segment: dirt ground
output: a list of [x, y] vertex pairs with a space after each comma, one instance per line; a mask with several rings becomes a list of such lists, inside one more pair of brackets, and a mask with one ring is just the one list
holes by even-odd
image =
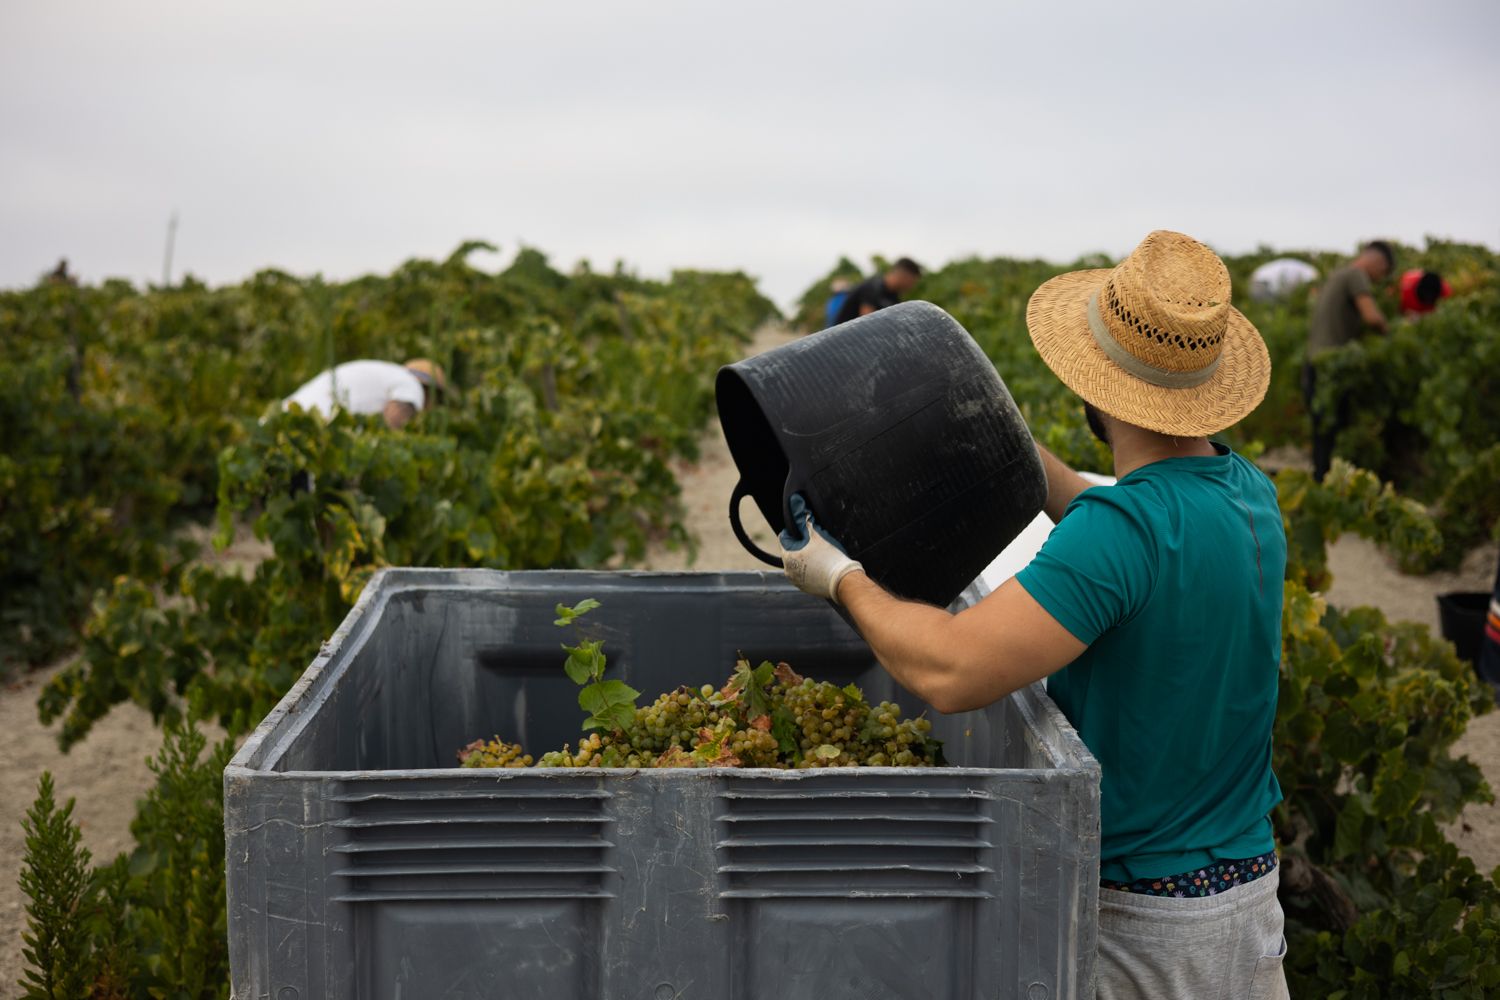
[[[686, 527], [699, 542], [696, 558], [689, 567], [686, 551], [657, 550], [649, 554], [641, 568], [661, 570], [708, 570], [763, 569], [767, 567], [745, 551], [731, 532], [727, 518], [727, 502], [739, 478], [716, 419], [703, 437], [698, 463], [684, 463], [675, 470], [682, 487]], [[774, 535], [751, 501], [743, 501], [742, 521], [752, 540], [768, 552], [775, 549]], [[747, 355], [759, 354], [795, 339], [784, 327], [767, 325], [758, 332]]]
[[[60, 664], [0, 689], [0, 996], [11, 996], [22, 968], [20, 933], [24, 925], [22, 898], [13, 876], [19, 871], [23, 842], [19, 821], [35, 795], [36, 780], [43, 769], [52, 769], [61, 798], [74, 797], [85, 843], [99, 860], [130, 847], [129, 824], [136, 800], [150, 787], [152, 779], [146, 761], [160, 743], [147, 713], [133, 705], [117, 706], [69, 755], [57, 753], [54, 731], [38, 724], [35, 708], [37, 693]], [[1421, 578], [1403, 577], [1377, 548], [1357, 538], [1344, 538], [1334, 546], [1330, 561], [1335, 580], [1328, 597], [1339, 605], [1373, 604], [1389, 617], [1418, 621], [1437, 629], [1436, 594], [1451, 590], [1488, 590], [1494, 575], [1496, 552], [1492, 545], [1474, 553], [1460, 572]], [[700, 540], [696, 558], [689, 568], [685, 552], [654, 551], [642, 566], [654, 569], [755, 569], [763, 566], [742, 549], [729, 530], [724, 509], [738, 476], [716, 423], [705, 435], [699, 462], [679, 467], [688, 528]], [[1486, 872], [1500, 864], [1500, 806], [1471, 807], [1449, 833]], [[1456, 748], [1480, 764], [1492, 786], [1500, 790], [1500, 711], [1475, 721]], [[252, 566], [266, 551], [253, 538], [240, 537], [227, 552], [206, 557], [224, 566]], [[746, 527], [761, 546], [771, 550], [775, 539], [750, 504], [745, 504]], [[793, 339], [784, 329], [770, 327], [758, 333], [752, 348], [757, 354]]]

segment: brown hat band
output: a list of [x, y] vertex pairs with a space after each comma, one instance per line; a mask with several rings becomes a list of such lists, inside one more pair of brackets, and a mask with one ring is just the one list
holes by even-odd
[[1221, 355], [1217, 355], [1204, 367], [1189, 371], [1171, 371], [1146, 363], [1128, 351], [1111, 333], [1104, 322], [1098, 306], [1099, 292], [1096, 291], [1088, 300], [1087, 316], [1089, 325], [1095, 340], [1110, 360], [1130, 374], [1153, 385], [1165, 388], [1191, 388], [1205, 383], [1212, 377], [1219, 364]]

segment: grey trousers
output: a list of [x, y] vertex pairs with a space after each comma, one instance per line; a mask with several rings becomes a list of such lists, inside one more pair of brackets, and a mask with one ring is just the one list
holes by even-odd
[[1156, 897], [1104, 888], [1100, 890], [1096, 1000], [1284, 1000], [1288, 995], [1283, 963], [1286, 953], [1283, 913], [1276, 896], [1280, 870], [1214, 896], [1195, 898]]

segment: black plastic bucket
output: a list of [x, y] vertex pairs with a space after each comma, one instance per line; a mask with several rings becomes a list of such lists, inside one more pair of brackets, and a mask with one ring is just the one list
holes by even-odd
[[897, 595], [946, 607], [1034, 518], [1046, 499], [1045, 477], [1032, 437], [996, 370], [968, 333], [948, 313], [926, 302], [911, 301], [823, 331], [721, 369], [716, 380], [717, 406], [725, 437], [741, 477], [730, 500], [731, 527], [746, 550], [776, 567], [781, 559], [760, 550], [743, 530], [739, 511], [742, 498], [750, 495], [773, 530], [782, 531], [790, 517], [787, 502], [792, 493], [802, 492], [814, 516], [878, 582]]
[[1459, 658], [1473, 663], [1478, 666], [1491, 594], [1475, 592], [1452, 592], [1441, 594], [1437, 598], [1442, 636], [1452, 643]]

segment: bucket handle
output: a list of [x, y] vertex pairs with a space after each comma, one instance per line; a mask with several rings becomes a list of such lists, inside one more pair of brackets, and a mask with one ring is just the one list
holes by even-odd
[[748, 535], [740, 520], [740, 506], [742, 499], [751, 494], [742, 479], [735, 486], [731, 496], [729, 507], [729, 519], [733, 533], [743, 547], [751, 554], [763, 562], [777, 568], [783, 568], [783, 560], [760, 549]]

